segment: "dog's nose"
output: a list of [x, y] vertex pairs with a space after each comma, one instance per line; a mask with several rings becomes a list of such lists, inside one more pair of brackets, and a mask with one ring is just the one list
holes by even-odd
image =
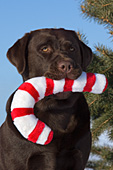
[[73, 64], [69, 61], [61, 61], [60, 63], [59, 61], [58, 68], [59, 70], [66, 73], [72, 72], [71, 71], [73, 68]]

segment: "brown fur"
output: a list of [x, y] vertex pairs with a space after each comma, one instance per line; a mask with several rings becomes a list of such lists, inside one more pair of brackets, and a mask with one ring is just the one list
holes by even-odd
[[[22, 137], [18, 131], [13, 124], [10, 113], [11, 113], [10, 108], [14, 92], [7, 102], [6, 111], [7, 109], [7, 116], [6, 120], [0, 129], [0, 170], [83, 170], [85, 167], [89, 156], [91, 145], [90, 120], [90, 115], [87, 103], [82, 93], [64, 92], [66, 93], [62, 93], [46, 97], [42, 100], [36, 104], [34, 108], [35, 114], [40, 120], [45, 122], [54, 132], [54, 137], [51, 143], [46, 146], [43, 146], [32, 143]], [[24, 81], [30, 78], [38, 76], [45, 76], [50, 78], [59, 80], [67, 77], [71, 79], [75, 79], [80, 75], [82, 71], [86, 71], [86, 69], [90, 62], [92, 58], [92, 54], [91, 49], [79, 40], [75, 32], [67, 30], [61, 29], [44, 29], [38, 30], [25, 34], [25, 36], [17, 41], [8, 51], [7, 56], [10, 61], [13, 65], [17, 67], [18, 72], [22, 75]]]

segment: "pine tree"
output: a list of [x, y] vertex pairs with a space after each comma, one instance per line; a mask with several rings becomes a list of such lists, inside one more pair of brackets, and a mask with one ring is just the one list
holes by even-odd
[[[103, 146], [96, 143], [99, 139], [99, 137], [102, 133], [106, 131], [109, 139], [113, 142], [113, 53], [112, 49], [109, 48], [102, 44], [98, 44], [95, 46], [95, 50], [93, 53], [94, 58], [92, 63], [89, 67], [87, 71], [90, 72], [94, 72], [101, 73], [105, 74], [108, 79], [109, 85], [108, 84], [108, 89], [102, 94], [101, 95], [97, 95], [89, 93], [85, 93], [85, 96], [87, 100], [91, 112], [92, 132], [92, 149], [91, 153], [97, 157], [99, 158], [94, 160], [93, 159], [88, 162], [87, 166], [88, 168], [92, 168], [94, 170], [113, 170], [113, 149], [111, 146], [107, 145]], [[81, 3], [81, 8], [83, 15], [87, 18], [92, 19], [99, 24], [102, 24], [109, 32], [111, 38], [113, 38], [113, 0], [83, 0]], [[80, 33], [79, 36], [81, 37]]]

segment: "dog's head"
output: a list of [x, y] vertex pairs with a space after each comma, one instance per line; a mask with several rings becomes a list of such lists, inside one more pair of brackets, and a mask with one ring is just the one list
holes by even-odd
[[85, 71], [90, 62], [92, 58], [92, 53], [91, 49], [78, 39], [78, 38], [77, 34], [73, 31], [61, 29], [42, 29], [40, 30], [32, 31], [32, 32], [25, 34], [25, 36], [20, 39], [8, 50], [7, 55], [8, 58], [13, 65], [15, 65], [18, 71], [22, 76], [24, 81], [30, 78], [40, 76], [44, 76], [49, 78], [58, 80], [61, 79], [66, 78], [75, 79], [77, 78], [81, 75], [82, 71]]
[[11, 63], [17, 67], [18, 72], [22, 75], [24, 80], [26, 80], [33, 77], [39, 76], [43, 76], [48, 77], [52, 79], [61, 79], [66, 77], [71, 79], [75, 79], [80, 75], [83, 70], [85, 71], [87, 66], [88, 66], [92, 58], [92, 54], [91, 49], [78, 39], [77, 34], [73, 31], [66, 30], [62, 29], [44, 29], [40, 30], [37, 30], [30, 33], [25, 34], [25, 36], [17, 41], [7, 52], [7, 56]]

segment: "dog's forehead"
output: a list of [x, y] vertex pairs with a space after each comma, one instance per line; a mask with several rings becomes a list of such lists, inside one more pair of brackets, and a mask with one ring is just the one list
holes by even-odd
[[38, 30], [33, 33], [33, 39], [39, 39], [39, 41], [42, 40], [46, 40], [50, 39], [55, 40], [61, 40], [59, 39], [63, 40], [74, 41], [75, 39], [79, 39], [78, 38], [75, 32], [70, 30], [60, 29], [40, 29], [42, 30]]
[[54, 35], [58, 38], [62, 38], [69, 39], [73, 37], [74, 35], [75, 37], [74, 32], [74, 31], [62, 29], [51, 29], [50, 32], [51, 35]]

